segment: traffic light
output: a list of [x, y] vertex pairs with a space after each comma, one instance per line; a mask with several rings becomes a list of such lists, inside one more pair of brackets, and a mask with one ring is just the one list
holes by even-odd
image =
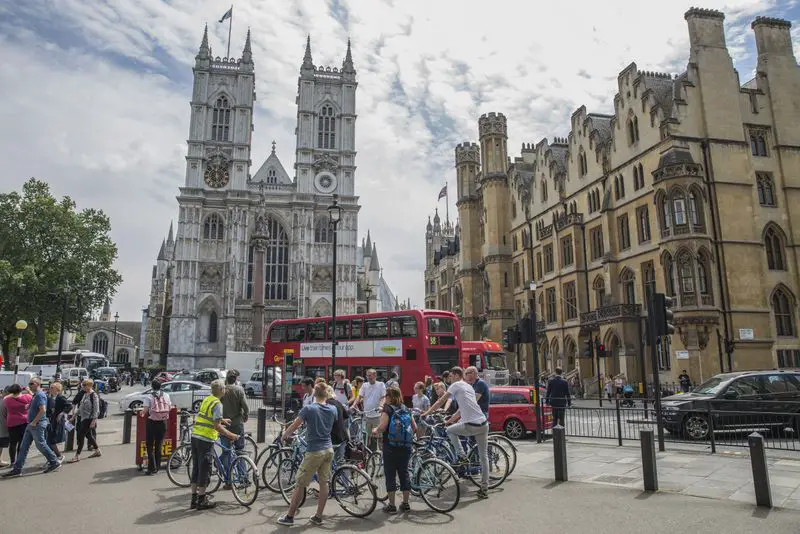
[[503, 347], [506, 352], [514, 352], [516, 347], [515, 346], [516, 331], [515, 327], [509, 327], [503, 331]]
[[595, 348], [597, 352], [597, 358], [601, 358], [606, 356], [605, 351], [605, 346], [599, 340], [599, 338], [595, 338]]
[[593, 344], [591, 338], [587, 338], [585, 342], [583, 356], [585, 358], [592, 359], [593, 357]]
[[672, 309], [674, 305], [674, 299], [661, 293], [654, 293], [652, 303], [653, 325], [654, 329], [653, 336], [657, 337], [674, 334], [675, 328], [672, 323], [674, 316]]
[[532, 327], [533, 323], [530, 317], [524, 317], [520, 319], [518, 326], [519, 343], [533, 343], [533, 331]]

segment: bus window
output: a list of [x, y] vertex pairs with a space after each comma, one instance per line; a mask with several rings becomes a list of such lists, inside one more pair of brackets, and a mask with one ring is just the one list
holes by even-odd
[[406, 360], [416, 360], [417, 354], [417, 352], [415, 348], [408, 348], [406, 351]]
[[313, 379], [320, 378], [326, 378], [326, 366], [305, 366], [305, 376]]
[[325, 340], [325, 322], [312, 322], [308, 324], [308, 341]]
[[286, 327], [283, 325], [276, 325], [271, 328], [269, 332], [269, 341], [278, 343], [280, 342], [284, 342], [286, 338]]
[[351, 334], [350, 339], [362, 339], [362, 327], [363, 319], [355, 319], [357, 320], [352, 320], [351, 325]]
[[[349, 321], [337, 321], [336, 326], [336, 340], [346, 340], [350, 338], [349, 331]], [[327, 324], [327, 328], [328, 330], [326, 339], [331, 339], [331, 336], [333, 328], [333, 322], [329, 321]]]
[[391, 337], [417, 337], [418, 333], [416, 319], [412, 316], [397, 316], [391, 318]]
[[442, 333], [455, 333], [455, 328], [453, 319], [444, 317], [429, 317], [427, 321], [428, 321], [428, 329], [429, 333], [433, 334]]
[[364, 337], [371, 339], [388, 337], [388, 320], [385, 318], [376, 318], [372, 319], [368, 319], [364, 321], [365, 327], [365, 333]]
[[292, 342], [300, 342], [305, 341], [305, 332], [306, 324], [290, 324], [287, 328], [287, 341]]

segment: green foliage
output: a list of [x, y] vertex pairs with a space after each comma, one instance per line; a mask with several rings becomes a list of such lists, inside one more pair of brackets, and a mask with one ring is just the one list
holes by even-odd
[[32, 334], [41, 351], [49, 336], [57, 338], [65, 297], [68, 304], [66, 328], [75, 330], [89, 318], [91, 310], [101, 307], [106, 298], [114, 294], [122, 279], [120, 275], [112, 266], [117, 256], [117, 247], [110, 237], [110, 220], [102, 211], [93, 209], [76, 210], [75, 202], [68, 197], [58, 200], [52, 195], [49, 185], [32, 177], [23, 187], [22, 193], [14, 192], [0, 195], [0, 310], [0, 333], [4, 349], [8, 349], [10, 338], [17, 338], [14, 326], [17, 320], [25, 319], [30, 326], [23, 341], [26, 345]]

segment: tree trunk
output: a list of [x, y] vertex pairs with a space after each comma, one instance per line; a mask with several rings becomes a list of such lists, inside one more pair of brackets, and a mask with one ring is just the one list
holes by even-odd
[[46, 324], [44, 319], [41, 315], [36, 322], [35, 326], [36, 330], [36, 335], [37, 353], [44, 353], [47, 351], [46, 330]]

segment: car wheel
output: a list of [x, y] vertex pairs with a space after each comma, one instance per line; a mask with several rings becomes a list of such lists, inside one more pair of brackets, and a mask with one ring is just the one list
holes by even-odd
[[128, 407], [130, 409], [134, 411], [136, 411], [142, 408], [144, 402], [140, 401], [136, 400], [136, 401], [131, 402]]
[[506, 421], [504, 425], [504, 430], [505, 434], [508, 438], [513, 440], [522, 439], [525, 435], [526, 431], [524, 426], [522, 422], [518, 419], [513, 418]]
[[202, 400], [196, 400], [192, 405], [192, 411], [195, 412], [199, 412], [200, 407], [203, 401]]
[[246, 391], [246, 395], [251, 398], [255, 397], [255, 394], [253, 389], [252, 388], [248, 388]]
[[710, 428], [709, 422], [706, 415], [693, 413], [686, 416], [683, 425], [683, 434], [686, 439], [695, 440], [704, 440], [709, 436]]

